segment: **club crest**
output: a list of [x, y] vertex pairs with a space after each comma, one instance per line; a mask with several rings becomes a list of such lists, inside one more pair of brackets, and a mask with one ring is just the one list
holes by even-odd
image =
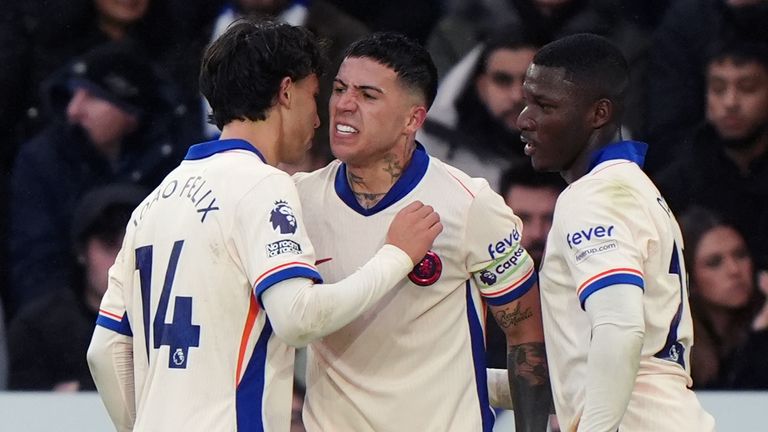
[[415, 284], [422, 286], [426, 286], [434, 284], [440, 277], [442, 272], [442, 262], [438, 255], [432, 251], [428, 251], [424, 257], [413, 269], [408, 275], [409, 279]]

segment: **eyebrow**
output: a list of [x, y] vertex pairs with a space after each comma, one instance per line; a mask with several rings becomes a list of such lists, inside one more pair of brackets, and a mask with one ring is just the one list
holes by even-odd
[[[382, 94], [386, 93], [381, 88], [371, 85], [358, 85], [356, 86], [352, 86], [356, 89], [361, 90], [370, 90], [378, 92]], [[350, 86], [338, 77], [334, 79], [334, 83], [338, 83], [346, 87]]]

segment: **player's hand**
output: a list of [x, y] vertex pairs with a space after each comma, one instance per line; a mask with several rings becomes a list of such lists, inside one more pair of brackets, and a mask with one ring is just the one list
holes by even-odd
[[390, 225], [386, 238], [386, 242], [399, 248], [408, 254], [415, 265], [420, 262], [431, 247], [436, 237], [443, 229], [439, 216], [431, 206], [425, 205], [419, 201], [415, 201], [398, 212]]

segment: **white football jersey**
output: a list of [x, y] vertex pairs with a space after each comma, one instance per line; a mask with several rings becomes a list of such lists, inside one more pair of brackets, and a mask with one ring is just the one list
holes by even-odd
[[257, 298], [270, 286], [292, 277], [320, 278], [314, 266], [314, 252], [302, 223], [301, 208], [293, 180], [286, 174], [266, 164], [260, 154], [247, 141], [222, 139], [192, 146], [183, 162], [133, 212], [121, 250], [110, 272], [110, 284], [102, 302], [97, 324], [132, 338], [136, 407], [135, 431], [205, 431], [222, 430], [286, 432], [290, 427], [294, 350], [276, 337]]
[[692, 324], [688, 300], [687, 278], [682, 253], [682, 235], [675, 218], [657, 189], [641, 169], [646, 144], [625, 141], [605, 147], [595, 158], [591, 171], [571, 184], [559, 197], [540, 272], [540, 285], [548, 361], [557, 414], [564, 431], [575, 430], [584, 408], [588, 352], [592, 327], [583, 306], [590, 294], [615, 284], [632, 285], [643, 290], [645, 332], [637, 380], [620, 431], [706, 431], [711, 419], [701, 408], [690, 389], [689, 359], [693, 338]]
[[397, 212], [415, 200], [431, 205], [440, 215], [444, 229], [427, 255], [395, 289], [360, 317], [338, 331], [311, 344], [309, 351], [304, 421], [308, 431], [437, 431], [491, 431], [494, 419], [488, 400], [484, 354], [485, 303], [503, 305], [523, 295], [537, 281], [532, 260], [520, 245], [521, 222], [484, 179], [475, 179], [429, 156], [419, 144], [410, 163], [388, 194], [373, 208], [365, 209], [358, 204], [348, 184], [345, 165], [337, 161], [311, 174], [297, 174], [295, 178], [306, 214], [305, 222], [317, 254], [319, 271], [327, 282], [335, 282], [356, 271], [384, 244], [389, 225]]

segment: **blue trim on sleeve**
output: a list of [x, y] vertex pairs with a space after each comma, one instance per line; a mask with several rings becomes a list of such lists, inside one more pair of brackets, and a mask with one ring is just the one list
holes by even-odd
[[340, 199], [349, 207], [358, 213], [364, 216], [368, 216], [373, 215], [387, 208], [404, 197], [414, 189], [425, 175], [429, 164], [429, 156], [423, 146], [418, 142], [410, 162], [401, 176], [380, 202], [370, 209], [363, 208], [358, 202], [347, 180], [346, 164], [341, 164], [335, 178], [335, 190]]
[[254, 287], [255, 294], [262, 308], [261, 296], [267, 289], [276, 284], [285, 280], [299, 277], [311, 279], [316, 283], [322, 283], [323, 281], [321, 275], [316, 270], [300, 266], [296, 266], [283, 269], [263, 279], [259, 284]]
[[495, 421], [495, 417], [490, 404], [487, 386], [487, 378], [485, 352], [485, 340], [483, 328], [480, 320], [476, 312], [472, 298], [472, 290], [470, 281], [468, 279], [465, 284], [466, 288], [466, 300], [467, 316], [471, 341], [476, 388], [482, 421], [482, 432], [492, 432]]
[[113, 319], [106, 317], [102, 315], [98, 315], [96, 322], [96, 325], [98, 325], [115, 332], [129, 337], [133, 337], [132, 331], [129, 320], [127, 314], [124, 313], [122, 319], [119, 323]]
[[530, 277], [522, 284], [509, 292], [499, 297], [484, 297], [487, 304], [494, 306], [501, 306], [516, 300], [526, 294], [538, 280], [538, 274], [534, 271]]
[[218, 153], [236, 149], [249, 151], [255, 153], [262, 161], [266, 163], [266, 160], [259, 150], [245, 140], [237, 139], [222, 139], [196, 144], [190, 147], [184, 159], [187, 160], [197, 160], [206, 158]]
[[586, 301], [589, 296], [595, 292], [608, 286], [621, 284], [634, 285], [644, 290], [644, 282], [643, 278], [635, 274], [625, 273], [617, 273], [604, 277], [593, 282], [584, 289], [579, 296], [580, 303], [582, 310], [584, 310]]
[[642, 168], [644, 164], [645, 157], [648, 147], [646, 143], [635, 141], [621, 141], [606, 146], [595, 152], [592, 156], [592, 160], [589, 169], [590, 171], [599, 164], [606, 161], [619, 159], [632, 161]]
[[268, 343], [273, 333], [270, 321], [266, 319], [265, 324], [257, 341], [242, 378], [236, 389], [236, 408], [237, 430], [241, 432], [261, 432], [265, 430], [262, 416], [264, 393], [266, 379], [265, 374]]

